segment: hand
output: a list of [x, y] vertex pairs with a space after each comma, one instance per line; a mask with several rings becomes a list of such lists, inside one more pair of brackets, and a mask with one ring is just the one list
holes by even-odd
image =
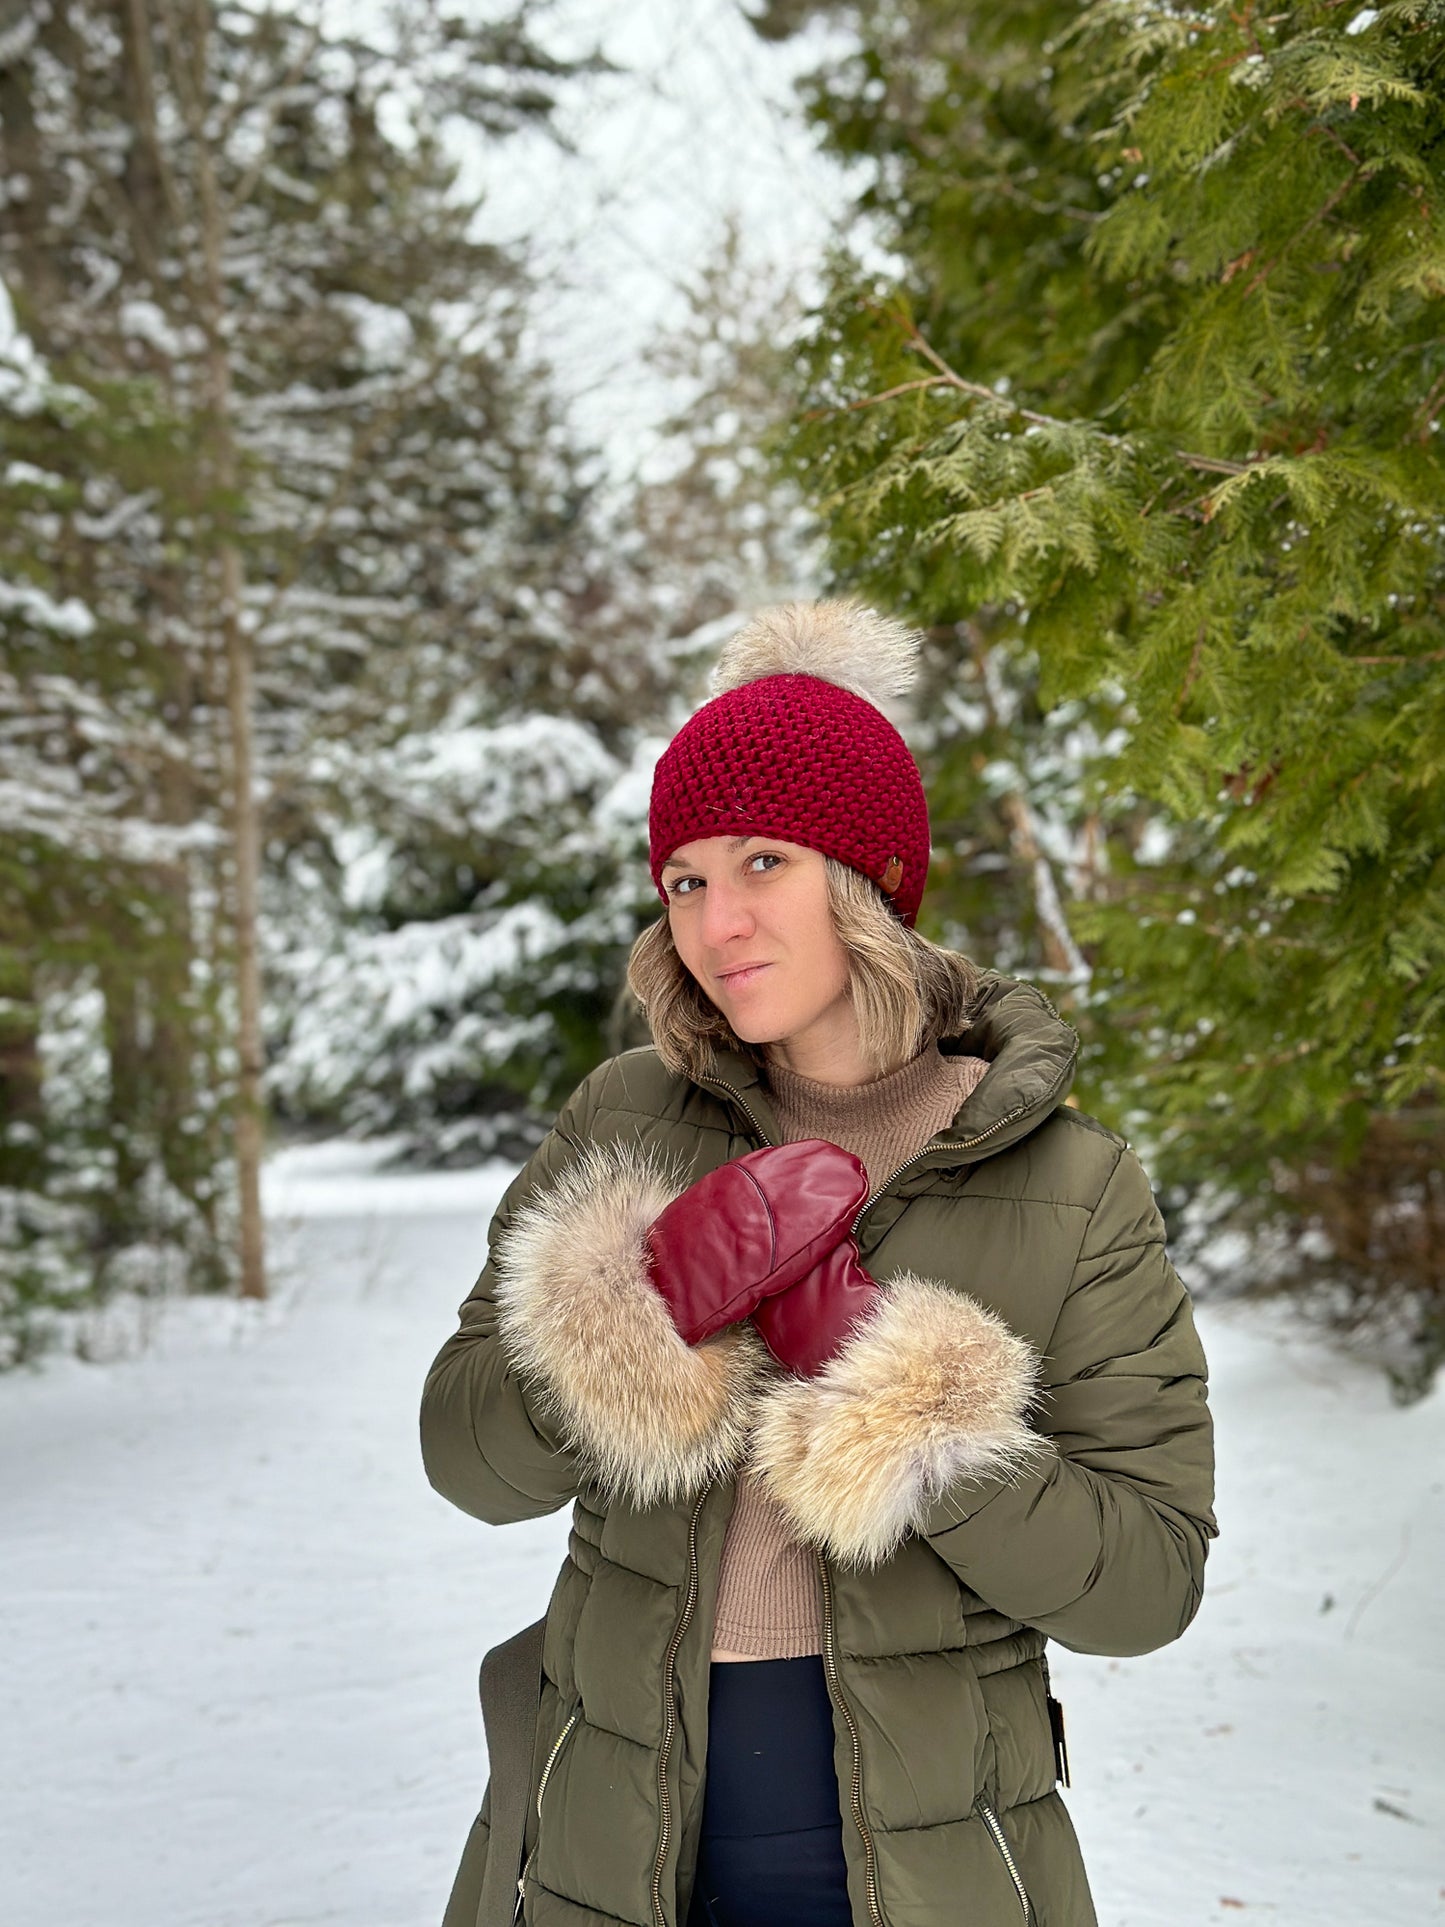
[[866, 1170], [858, 1158], [827, 1141], [811, 1139], [753, 1151], [724, 1165], [689, 1187], [652, 1223], [645, 1238], [651, 1281], [666, 1302], [680, 1335], [694, 1346], [729, 1324], [745, 1320], [769, 1294], [793, 1287], [845, 1236], [868, 1193]]
[[880, 1287], [862, 1266], [856, 1244], [850, 1235], [844, 1238], [796, 1285], [761, 1302], [754, 1315], [754, 1322], [778, 1362], [801, 1376], [815, 1376], [842, 1348], [854, 1324], [867, 1314], [881, 1296]]

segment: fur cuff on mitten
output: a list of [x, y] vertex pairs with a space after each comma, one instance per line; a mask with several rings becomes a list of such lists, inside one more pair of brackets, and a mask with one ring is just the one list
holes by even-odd
[[787, 1380], [770, 1387], [762, 1401], [750, 1459], [799, 1535], [847, 1566], [874, 1566], [887, 1558], [910, 1530], [921, 1530], [929, 1507], [953, 1481], [963, 1478], [1021, 1474], [1047, 1464], [1055, 1448], [1024, 1421], [1038, 1391], [1042, 1363], [1030, 1345], [977, 1300], [943, 1285], [903, 1273], [884, 1288], [874, 1308], [816, 1378]]
[[694, 1348], [684, 1343], [649, 1276], [643, 1238], [655, 1218], [684, 1188], [681, 1178], [634, 1145], [593, 1146], [550, 1187], [521, 1208], [497, 1243], [499, 1333], [511, 1361], [535, 1383], [543, 1411], [600, 1487], [641, 1507], [689, 1495], [717, 1474], [734, 1468], [744, 1455], [757, 1387], [772, 1364], [752, 1324], [733, 1325]]

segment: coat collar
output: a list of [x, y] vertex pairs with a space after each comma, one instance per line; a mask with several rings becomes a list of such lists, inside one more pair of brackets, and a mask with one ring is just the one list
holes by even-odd
[[[990, 1070], [964, 1102], [950, 1125], [930, 1142], [931, 1162], [976, 1162], [1014, 1144], [1037, 1128], [1063, 1101], [1071, 1087], [1079, 1049], [1079, 1036], [1032, 984], [987, 971], [969, 1025], [957, 1035], [940, 1041], [945, 1053], [978, 1055], [989, 1060]], [[736, 1100], [771, 1143], [781, 1142], [781, 1130], [758, 1066], [739, 1051], [718, 1050], [703, 1087]]]

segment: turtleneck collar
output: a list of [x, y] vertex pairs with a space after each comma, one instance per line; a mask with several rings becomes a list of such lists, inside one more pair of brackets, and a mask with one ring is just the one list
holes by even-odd
[[974, 1056], [945, 1056], [933, 1045], [889, 1073], [857, 1085], [841, 1086], [819, 1082], [775, 1064], [768, 1067], [767, 1077], [774, 1108], [786, 1141], [817, 1137], [842, 1146], [863, 1160], [872, 1189], [880, 1188], [894, 1172], [910, 1161], [938, 1133], [945, 1130], [988, 1069], [986, 1061]]
[[838, 1085], [808, 1078], [770, 1059], [764, 1074], [778, 1107], [794, 1114], [806, 1111], [814, 1120], [848, 1122], [867, 1112], [881, 1115], [934, 1109], [935, 1102], [958, 1087], [957, 1060], [946, 1059], [934, 1044], [890, 1072], [856, 1085]]

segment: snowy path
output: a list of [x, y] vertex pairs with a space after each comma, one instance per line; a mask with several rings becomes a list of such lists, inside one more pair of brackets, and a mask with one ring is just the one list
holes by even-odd
[[[141, 1359], [105, 1367], [68, 1364], [0, 1381], [0, 1610], [10, 1662], [0, 1692], [0, 1921], [17, 1927], [434, 1927], [484, 1773], [473, 1687], [479, 1653], [544, 1606], [565, 1535], [565, 1517], [492, 1532], [457, 1515], [426, 1487], [415, 1444], [419, 1381], [475, 1273], [501, 1170], [423, 1178], [359, 1178], [343, 1146], [286, 1155], [269, 1172], [280, 1296], [255, 1319], [220, 1305], [177, 1306]], [[1445, 1922], [1445, 1678], [1439, 1597], [1445, 1572], [1445, 1397], [1399, 1413], [1377, 1379], [1259, 1318], [1201, 1312], [1220, 1440], [1220, 1522], [1202, 1614], [1176, 1647], [1116, 1662], [1052, 1649], [1054, 1680], [1067, 1709], [1074, 1782], [1069, 1798], [1106, 1927], [1180, 1927], [1251, 1916], [1284, 1927], [1367, 1927]]]

